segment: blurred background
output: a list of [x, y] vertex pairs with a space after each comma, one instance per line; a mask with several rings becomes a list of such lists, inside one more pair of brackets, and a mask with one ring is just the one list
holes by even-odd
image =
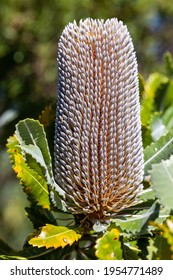
[[173, 0], [130, 0], [52, 0], [1, 0], [0, 7], [0, 239], [2, 239], [15, 249], [18, 250], [22, 249], [23, 244], [27, 235], [33, 231], [31, 224], [27, 218], [24, 209], [28, 204], [21, 187], [11, 167], [6, 150], [6, 146], [7, 138], [13, 134], [16, 122], [27, 117], [38, 118], [45, 105], [49, 105], [52, 101], [56, 100], [57, 90], [57, 46], [59, 37], [64, 27], [68, 22], [88, 17], [105, 19], [115, 17], [122, 20], [127, 26], [132, 37], [137, 55], [140, 73], [146, 78], [153, 71], [158, 71], [161, 69], [163, 54], [167, 51], [173, 52]]

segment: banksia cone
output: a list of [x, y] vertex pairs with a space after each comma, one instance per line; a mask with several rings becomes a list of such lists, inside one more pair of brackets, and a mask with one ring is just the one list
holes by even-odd
[[122, 22], [114, 18], [105, 21], [88, 19], [79, 22], [79, 27], [75, 22], [67, 25], [60, 38], [58, 52], [58, 95], [55, 138], [55, 176], [57, 184], [65, 190], [68, 208], [74, 213], [83, 213], [93, 219], [103, 220], [137, 203], [139, 194], [142, 188], [143, 170], [143, 157], [141, 133], [140, 114], [137, 69], [137, 63], [131, 38], [126, 27]]

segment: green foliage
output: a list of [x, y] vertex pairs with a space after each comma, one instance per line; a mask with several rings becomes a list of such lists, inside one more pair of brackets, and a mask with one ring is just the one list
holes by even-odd
[[152, 229], [149, 224], [149, 222], [153, 221], [157, 221], [162, 222], [169, 216], [170, 211], [166, 210], [168, 209], [162, 208], [160, 210], [160, 205], [156, 200], [151, 206], [150, 208], [146, 207], [146, 209], [141, 211], [139, 211], [133, 215], [129, 215], [123, 219], [112, 219], [112, 222], [116, 225], [114, 226], [119, 227], [122, 233], [128, 233], [142, 235], [149, 233], [151, 233]]
[[126, 259], [173, 259], [173, 220], [172, 215], [173, 185], [173, 100], [171, 95], [173, 82], [171, 73], [172, 59], [170, 55], [165, 60], [165, 73], [152, 73], [146, 81], [140, 74], [141, 105], [142, 133], [144, 145], [144, 166], [145, 170], [144, 181], [144, 190], [140, 193], [138, 203], [106, 221], [97, 221], [89, 220], [87, 216], [71, 214], [66, 207], [66, 200], [64, 191], [55, 183], [53, 171], [53, 163], [50, 150], [50, 141], [44, 130], [48, 131], [55, 117], [54, 110], [51, 106], [47, 106], [38, 120], [30, 119], [25, 119], [17, 124], [14, 135], [9, 137], [7, 146], [12, 165], [28, 198], [30, 204], [25, 210], [36, 231], [27, 237], [23, 250], [16, 252], [0, 240], [0, 259], [7, 259], [105, 259], [109, 260]]
[[165, 68], [167, 75], [171, 78], [173, 78], [173, 59], [171, 53], [167, 51], [164, 56], [165, 64]]
[[0, 255], [0, 260], [26, 260], [26, 258], [18, 256], [10, 256], [4, 255]]
[[99, 258], [97, 259], [106, 260], [118, 260], [122, 259], [122, 254], [121, 243], [119, 239], [120, 237], [120, 233], [117, 229], [113, 229], [111, 230], [106, 232], [101, 238], [97, 239], [95, 247], [96, 249], [96, 256]]
[[156, 199], [155, 198], [155, 193], [151, 187], [147, 187], [149, 188], [143, 190], [140, 194], [140, 195], [139, 199], [143, 202], [147, 202], [148, 201]]
[[159, 228], [162, 230], [162, 234], [163, 236], [166, 240], [170, 247], [170, 250], [173, 254], [173, 219], [171, 216], [170, 219], [169, 218], [166, 222], [166, 226], [165, 224], [163, 225], [156, 224], [158, 227]]
[[147, 175], [152, 168], [152, 165], [159, 162], [164, 159], [168, 159], [172, 153], [173, 149], [173, 130], [170, 130], [166, 135], [161, 137], [158, 141], [154, 142], [150, 145], [145, 148], [144, 153], [144, 157], [145, 161], [144, 165], [145, 171], [145, 175]]
[[163, 53], [168, 50], [172, 50], [172, 34], [170, 28], [167, 27], [172, 25], [173, 10], [170, 1], [159, 1], [139, 0], [132, 1], [116, 0], [100, 0], [99, 5], [97, 0], [60, 0], [41, 1], [31, 0], [25, 5], [21, 0], [9, 1], [1, 0], [0, 19], [0, 66], [0, 114], [6, 112], [14, 112], [13, 119], [13, 123], [5, 124], [0, 132], [0, 138], [5, 145], [7, 137], [12, 134], [15, 122], [26, 117], [38, 118], [38, 114], [43, 108], [47, 104], [56, 98], [57, 86], [56, 81], [57, 77], [55, 60], [57, 56], [57, 41], [65, 25], [69, 22], [75, 19], [78, 21], [82, 18], [90, 17], [97, 18], [108, 18], [117, 17], [126, 23], [132, 36], [137, 54], [140, 72], [146, 76], [148, 72], [159, 68], [160, 58]]
[[[161, 234], [165, 231], [159, 227], [169, 214], [161, 204], [172, 206], [167, 195], [172, 195], [172, 188], [171, 177], [159, 181], [159, 172], [164, 165], [168, 170], [167, 163], [171, 165], [173, 152], [172, 141], [173, 115], [173, 61], [171, 53], [167, 52], [164, 57], [164, 66], [160, 65], [161, 54], [166, 50], [172, 50], [172, 34], [169, 27], [173, 16], [173, 6], [171, 1], [162, 1], [136, 0], [134, 5], [133, 1], [115, 0], [101, 0], [98, 5], [98, 1], [86, 0], [62, 0], [64, 1], [54, 0], [40, 2], [35, 0], [27, 1], [15, 0], [17, 1], [1, 1], [0, 18], [0, 62], [1, 66], [0, 73], [0, 147], [3, 148], [7, 138], [14, 132], [14, 123], [27, 117], [37, 118], [40, 111], [55, 98], [57, 90], [57, 75], [55, 59], [57, 55], [57, 44], [58, 38], [64, 27], [69, 21], [77, 20], [88, 17], [101, 18], [117, 17], [126, 23], [132, 36], [137, 54], [140, 72], [141, 112], [145, 165], [144, 191], [140, 195], [140, 204], [125, 213], [123, 221], [121, 217], [116, 217], [117, 222], [111, 226], [119, 229], [122, 240], [122, 258], [127, 259], [137, 259], [141, 257], [151, 259], [173, 259], [167, 239]], [[26, 119], [17, 125], [15, 136], [10, 137], [8, 141], [8, 148], [11, 162], [27, 196], [30, 204], [26, 209], [27, 215], [35, 230], [49, 224], [56, 226], [76, 227], [80, 225], [83, 229], [84, 233], [79, 241], [63, 248], [51, 249], [32, 247], [26, 242], [23, 250], [16, 252], [0, 241], [0, 253], [2, 259], [14, 259], [27, 258], [40, 259], [44, 258], [51, 259], [91, 259], [96, 258], [94, 247], [98, 239], [110, 232], [109, 224], [91, 225], [82, 221], [84, 217], [76, 216], [66, 212], [64, 192], [55, 184], [52, 169], [52, 160], [50, 154], [53, 154], [53, 135], [50, 125], [54, 125], [55, 114], [53, 106], [46, 106], [39, 119], [40, 122]], [[11, 182], [11, 173], [7, 172], [8, 160], [5, 169], [1, 167], [1, 174], [5, 170], [6, 175], [0, 174], [1, 190], [5, 192], [7, 180], [11, 190], [13, 186]], [[1, 215], [0, 224], [1, 232], [4, 228], [5, 218], [12, 209], [17, 211], [15, 205]], [[7, 195], [0, 200], [1, 211], [12, 192], [6, 190]], [[157, 226], [149, 225], [150, 220], [157, 220]], [[3, 150], [0, 154], [1, 165], [3, 162]], [[140, 256], [141, 248], [147, 253]], [[10, 199], [10, 207], [12, 207], [13, 193]], [[156, 194], [159, 199], [160, 209], [156, 200]], [[21, 235], [17, 225], [17, 236]], [[40, 123], [44, 125], [47, 135]], [[12, 240], [10, 232], [8, 239]], [[126, 230], [128, 225], [131, 231]], [[14, 231], [8, 225], [10, 231]], [[155, 68], [158, 72], [153, 72]], [[168, 227], [165, 222], [164, 227]], [[5, 231], [4, 236], [8, 236]]]
[[149, 239], [149, 243], [147, 247], [148, 252], [147, 259], [150, 260], [171, 260], [172, 258], [172, 254], [170, 250], [170, 248], [165, 238], [164, 239], [162, 235], [157, 235], [153, 238], [151, 238]]
[[[21, 184], [24, 186], [24, 190], [27, 194], [29, 199], [36, 202], [40, 206], [44, 208], [50, 209], [50, 199], [56, 200], [53, 194], [53, 189], [55, 185], [52, 168], [52, 163], [51, 156], [49, 150], [45, 132], [43, 126], [37, 121], [30, 119], [25, 119], [24, 121], [20, 121], [16, 126], [15, 136], [9, 138], [7, 146], [13, 166], [14, 171], [16, 172]], [[63, 209], [63, 203], [59, 198], [58, 194], [58, 190], [60, 190], [60, 196], [64, 194], [62, 190], [56, 186], [56, 193], [57, 203], [59, 203], [59, 207]]]
[[161, 87], [166, 84], [168, 83], [168, 78], [165, 76], [159, 73], [154, 73], [150, 75], [148, 79], [144, 85], [144, 91], [142, 95], [141, 110], [141, 121], [143, 126], [147, 126], [149, 123], [152, 115], [156, 108], [155, 103], [156, 97], [160, 88]]
[[149, 240], [148, 253], [148, 259], [154, 259], [163, 260], [172, 259], [173, 255], [173, 216], [169, 216], [171, 217], [168, 219], [162, 224], [156, 222], [152, 222], [153, 227], [154, 226], [157, 233], [155, 237], [154, 238]]
[[[173, 246], [171, 212], [172, 208], [173, 192], [172, 184], [173, 178], [173, 123], [172, 119], [173, 105], [173, 101], [168, 107], [166, 101], [170, 98], [170, 78], [158, 73], [154, 73], [145, 81], [140, 75], [141, 103], [142, 108], [141, 113], [143, 128], [143, 138], [146, 145], [144, 150], [145, 170], [145, 177], [144, 188], [139, 197], [139, 203], [116, 217], [111, 219], [105, 223], [87, 221], [87, 217], [82, 217], [79, 215], [73, 215], [67, 212], [65, 201], [65, 195], [61, 187], [56, 184], [54, 179], [52, 167], [52, 160], [46, 135], [42, 122], [47, 130], [50, 126], [52, 121], [55, 116], [51, 106], [47, 106], [41, 115], [40, 122], [33, 119], [26, 119], [17, 123], [15, 134], [8, 139], [8, 150], [13, 168], [17, 175], [26, 193], [31, 204], [26, 209], [29, 218], [34, 226], [39, 232], [28, 237], [26, 244], [26, 248], [21, 252], [14, 252], [9, 250], [10, 254], [2, 254], [1, 258], [28, 258], [39, 259], [43, 257], [48, 258], [52, 257], [56, 259], [69, 259], [73, 258], [82, 259], [141, 259], [158, 259], [171, 258]], [[162, 230], [162, 235], [157, 234]], [[36, 251], [32, 251], [34, 247]]]
[[70, 245], [70, 246], [82, 236], [73, 230], [66, 227], [60, 226], [56, 226], [48, 224], [46, 226], [42, 227], [41, 232], [35, 237], [29, 240], [29, 244], [39, 247], [46, 247], [46, 249], [53, 247], [55, 249], [61, 246], [63, 248], [68, 245]]
[[40, 166], [42, 168], [46, 178], [50, 185], [53, 177], [52, 165], [51, 158], [45, 133], [42, 125], [40, 125], [38, 121], [36, 121], [29, 119], [25, 119], [24, 121], [20, 121], [16, 127], [16, 131], [15, 133], [18, 140], [20, 144], [22, 151], [25, 155], [30, 155]]
[[38, 204], [44, 208], [50, 208], [48, 187], [46, 181], [36, 172], [32, 169], [29, 168], [25, 162], [22, 155], [16, 155], [15, 158], [15, 165], [14, 169], [17, 174], [17, 176], [20, 180], [20, 182], [24, 187], [25, 191], [28, 195], [30, 200], [35, 200]]
[[151, 176], [151, 180], [152, 186], [154, 190], [164, 206], [171, 211], [172, 209], [173, 211], [173, 154], [170, 158], [170, 159], [162, 161], [159, 163], [152, 166]]
[[14, 136], [9, 138], [8, 146], [9, 150], [8, 150], [11, 156], [14, 171], [17, 173], [17, 176], [20, 180], [20, 182], [23, 186], [25, 191], [30, 199], [32, 200], [32, 199], [44, 208], [50, 208], [49, 197], [48, 186], [41, 173], [40, 171], [40, 175], [35, 168], [35, 170], [30, 168], [30, 167], [25, 160], [24, 156], [21, 149], [19, 149], [19, 143], [16, 137]]

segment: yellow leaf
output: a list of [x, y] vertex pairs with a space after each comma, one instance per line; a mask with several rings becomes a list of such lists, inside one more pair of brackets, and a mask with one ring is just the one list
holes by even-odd
[[99, 259], [104, 260], [121, 260], [122, 258], [121, 242], [119, 241], [120, 233], [117, 229], [113, 228], [112, 230], [108, 231], [100, 238], [96, 241], [96, 247], [95, 245], [96, 251], [96, 255]]
[[32, 170], [26, 163], [23, 157], [24, 156], [18, 153], [14, 155], [14, 159], [15, 163], [13, 167], [16, 173], [17, 173], [17, 177], [20, 179], [20, 183], [24, 186], [24, 191], [26, 192], [30, 199], [36, 201], [38, 205], [42, 206], [44, 208], [50, 209], [49, 193], [47, 184], [43, 177], [39, 175], [36, 171]]
[[70, 246], [82, 236], [73, 230], [63, 226], [55, 226], [50, 224], [46, 224], [46, 226], [42, 227], [41, 231], [39, 235], [33, 238], [29, 241], [29, 244], [39, 247], [46, 247], [47, 249], [51, 247], [57, 248], [60, 247], [64, 248], [65, 246], [70, 245]]

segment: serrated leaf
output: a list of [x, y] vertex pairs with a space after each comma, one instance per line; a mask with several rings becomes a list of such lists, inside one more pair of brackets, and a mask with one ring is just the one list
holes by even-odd
[[48, 186], [45, 180], [44, 181], [44, 177], [37, 173], [37, 171], [30, 168], [26, 162], [26, 160], [23, 154], [22, 153], [20, 145], [16, 135], [9, 138], [8, 141], [7, 145], [8, 149], [8, 153], [10, 154], [10, 158], [13, 165], [13, 168], [17, 175], [17, 176], [20, 180], [21, 185], [24, 187], [24, 190], [28, 196], [28, 198], [44, 208], [45, 208], [49, 209], [50, 207], [49, 195]]
[[[39, 163], [39, 167], [43, 168], [39, 170], [43, 170], [42, 171], [40, 175], [42, 175], [46, 180], [48, 185], [53, 186], [53, 181], [52, 170], [51, 173], [47, 166], [44, 160], [43, 155], [39, 147], [37, 146], [31, 145], [33, 144], [25, 145], [23, 143], [22, 148], [22, 152], [23, 150], [26, 154], [27, 160], [26, 158], [26, 160], [32, 168], [37, 170], [38, 172], [38, 165]], [[27, 157], [27, 155], [29, 155], [34, 159], [35, 159], [38, 164], [31, 160], [31, 158]]]
[[46, 247], [47, 249], [52, 247], [56, 248], [60, 247], [64, 248], [65, 246], [70, 245], [71, 246], [74, 242], [78, 241], [81, 237], [81, 235], [77, 233], [73, 230], [63, 226], [55, 226], [50, 224], [46, 224], [46, 226], [42, 227], [41, 231], [39, 235], [31, 239], [29, 242], [30, 245], [36, 246], [40, 248], [41, 247]]
[[[44, 158], [45, 165], [48, 169], [50, 175], [52, 178], [52, 167], [51, 158], [48, 146], [48, 144], [44, 130], [43, 125], [40, 124], [39, 121], [31, 119], [27, 119], [20, 121], [16, 126], [16, 134], [22, 149], [24, 149], [26, 153], [26, 149], [28, 146], [28, 153], [29, 151], [33, 157], [36, 151], [36, 157], [35, 159], [39, 161], [40, 159], [41, 164], [43, 164], [43, 160]], [[32, 150], [33, 146], [36, 147], [34, 151]]]
[[120, 233], [117, 229], [113, 229], [111, 230], [106, 232], [101, 238], [97, 239], [95, 247], [96, 251], [96, 256], [101, 260], [121, 260], [122, 258], [122, 254], [121, 243], [119, 239], [120, 237]]
[[[46, 181], [50, 188], [53, 193], [55, 188], [56, 193], [51, 195], [51, 198], [56, 205], [60, 208], [64, 210], [66, 209], [65, 205], [59, 197], [59, 195], [64, 198], [65, 194], [63, 190], [56, 184], [53, 176], [53, 172], [52, 168], [51, 157], [46, 136], [43, 125], [39, 123], [39, 121], [31, 119], [26, 119], [19, 122], [16, 127], [16, 135], [19, 141], [21, 149], [26, 155], [26, 161], [28, 165], [39, 173], [39, 168], [42, 167], [42, 174], [41, 174]], [[35, 161], [31, 160], [34, 159]]]
[[158, 164], [154, 164], [152, 167], [151, 174], [151, 178], [152, 186], [157, 195], [157, 196], [160, 200], [162, 204], [166, 206], [169, 210], [173, 209], [173, 156], [171, 156], [169, 160], [167, 160], [163, 161]]
[[164, 223], [154, 222], [152, 222], [152, 224], [156, 229], [160, 231], [160, 235], [156, 235], [156, 237], [154, 240], [154, 242], [150, 241], [151, 244], [154, 244], [155, 248], [157, 248], [157, 250], [154, 250], [155, 255], [153, 254], [152, 256], [152, 251], [150, 247], [150, 245], [148, 249], [149, 253], [148, 258], [157, 259], [172, 259], [173, 255], [173, 227], [172, 216], [170, 216]]
[[7, 146], [8, 150], [6, 151], [8, 152], [10, 156], [10, 160], [13, 165], [15, 162], [14, 156], [19, 153], [20, 154], [21, 154], [21, 150], [20, 147], [19, 142], [16, 136], [14, 135], [15, 136], [10, 136], [7, 141]]
[[173, 130], [172, 130], [165, 135], [165, 136], [160, 137], [160, 138], [157, 142], [153, 143], [149, 146], [145, 148], [144, 153], [144, 166], [145, 176], [148, 175], [152, 167], [152, 164], [158, 163], [162, 160], [164, 159], [168, 159], [173, 152]]
[[170, 249], [170, 248], [165, 238], [162, 237], [164, 236], [158, 235], [157, 234], [155, 238], [149, 238], [149, 243], [147, 247], [148, 252], [147, 259], [150, 260], [168, 260], [172, 259], [172, 255]]
[[154, 220], [159, 216], [160, 221], [161, 220], [165, 220], [168, 216], [163, 210], [163, 216], [160, 212], [160, 208], [158, 203], [156, 202], [154, 202], [152, 206], [147, 210], [143, 210], [138, 212], [137, 214], [127, 217], [123, 220], [119, 219], [112, 219], [112, 222], [116, 224], [115, 225], [121, 228], [122, 232], [130, 232], [135, 234], [138, 233], [146, 233], [150, 231], [150, 229], [148, 229], [148, 222]]
[[31, 144], [27, 145], [22, 145], [22, 149], [26, 154], [30, 154], [40, 165], [46, 169], [46, 164], [44, 160], [43, 155], [39, 147], [37, 146], [35, 146]]
[[29, 167], [25, 162], [22, 155], [17, 153], [14, 157], [15, 161], [14, 169], [17, 174], [17, 176], [20, 180], [20, 183], [24, 186], [24, 190], [27, 194], [30, 199], [35, 201], [39, 205], [43, 207], [48, 209], [50, 208], [49, 195], [48, 187], [46, 181], [35, 171], [29, 168]]
[[147, 247], [148, 253], [147, 258], [148, 260], [152, 260], [154, 255], [155, 256], [156, 256], [158, 249], [155, 245], [155, 243], [154, 245], [155, 241], [154, 238], [149, 238], [149, 245]]
[[[31, 184], [29, 188], [25, 184], [26, 178], [24, 178], [19, 175], [17, 176], [21, 179], [21, 183], [24, 185], [24, 189], [27, 193], [29, 198], [37, 202], [43, 207], [44, 203], [40, 202], [42, 195], [38, 201], [38, 193], [43, 194], [43, 189], [47, 190], [50, 199], [55, 206], [64, 211], [66, 211], [66, 207], [65, 203], [61, 198], [65, 198], [65, 193], [55, 182], [52, 169], [51, 158], [47, 141], [43, 126], [38, 121], [31, 119], [27, 119], [19, 122], [16, 126], [16, 131], [14, 136], [9, 138], [7, 145], [13, 167], [17, 173], [19, 173], [20, 167], [18, 161], [17, 167], [15, 161], [17, 159], [16, 154], [20, 154], [23, 159], [22, 163], [25, 164], [25, 171], [26, 169], [30, 172], [27, 173], [31, 175], [30, 181], [33, 182], [33, 177], [35, 178], [35, 182], [39, 177], [40, 183], [39, 185], [38, 183], [33, 186]], [[35, 189], [37, 184], [38, 190]], [[29, 195], [27, 190], [31, 190], [30, 191]], [[27, 176], [27, 182], [29, 179]], [[34, 198], [34, 194], [37, 196]], [[41, 188], [39, 191], [39, 186]], [[32, 187], [34, 189], [32, 192]]]

